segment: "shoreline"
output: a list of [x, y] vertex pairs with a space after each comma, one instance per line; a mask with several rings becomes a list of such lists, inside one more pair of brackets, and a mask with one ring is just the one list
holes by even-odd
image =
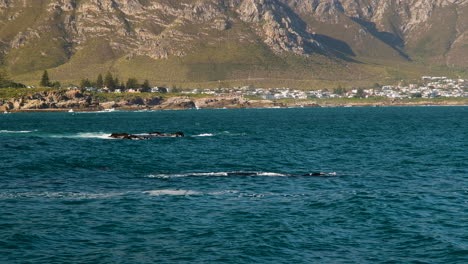
[[467, 107], [468, 103], [451, 102], [439, 103], [430, 103], [427, 102], [423, 103], [393, 103], [395, 104], [382, 103], [368, 104], [370, 103], [344, 104], [319, 104], [311, 106], [291, 105], [273, 106], [237, 107], [224, 107], [184, 108], [152, 108], [133, 106], [112, 108], [111, 112], [109, 108], [105, 109], [89, 108], [82, 108], [58, 109], [54, 108], [34, 109], [15, 109], [6, 112], [8, 113], [29, 113], [46, 112], [67, 113], [71, 110], [74, 111], [69, 113], [109, 113], [122, 111], [135, 112], [148, 112], [174, 110], [205, 110], [210, 109], [214, 110], [233, 109], [283, 109], [306, 108], [354, 108], [377, 107], [438, 107], [436, 106], [445, 107]]
[[0, 113], [17, 112], [70, 112], [98, 112], [127, 111], [176, 110], [201, 109], [245, 109], [256, 108], [260, 109], [283, 108], [335, 107], [386, 107], [419, 106], [468, 106], [468, 98], [443, 98], [425, 99], [421, 98], [409, 100], [407, 99], [399, 100], [387, 98], [369, 98], [365, 99], [349, 98], [321, 99], [283, 99], [271, 100], [252, 98], [247, 98], [243, 96], [190, 96], [178, 94], [125, 94], [117, 96], [113, 95], [106, 96], [74, 91], [42, 91], [17, 97], [0, 99]]

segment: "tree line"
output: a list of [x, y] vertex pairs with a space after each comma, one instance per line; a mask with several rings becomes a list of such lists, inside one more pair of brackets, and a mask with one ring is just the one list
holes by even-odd
[[4, 69], [0, 69], [0, 88], [23, 88], [27, 87], [23, 84], [14, 82], [15, 81], [11, 80], [6, 70]]
[[119, 89], [123, 91], [131, 89], [139, 89], [143, 92], [150, 92], [151, 88], [149, 81], [145, 80], [141, 85], [137, 79], [132, 77], [128, 78], [126, 82], [120, 81], [118, 77], [114, 77], [111, 72], [107, 72], [107, 74], [103, 77], [101, 73], [97, 76], [96, 80], [91, 80], [87, 78], [81, 80], [80, 84], [80, 88], [83, 89], [92, 87], [99, 89], [106, 87], [112, 91]]

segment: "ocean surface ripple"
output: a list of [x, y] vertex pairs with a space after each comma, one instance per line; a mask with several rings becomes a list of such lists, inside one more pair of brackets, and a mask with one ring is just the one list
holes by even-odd
[[[368, 108], [258, 109], [91, 113], [29, 113], [0, 115], [0, 263], [468, 263], [468, 107], [384, 107]], [[184, 131], [186, 138], [162, 138], [140, 141], [108, 139], [112, 132], [138, 133]], [[303, 175], [323, 172], [315, 177]]]

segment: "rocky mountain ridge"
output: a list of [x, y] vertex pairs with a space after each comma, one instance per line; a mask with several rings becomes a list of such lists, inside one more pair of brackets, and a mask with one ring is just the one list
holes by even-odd
[[[272, 51], [273, 56], [299, 55], [305, 57], [317, 54], [334, 60], [353, 61], [363, 58], [410, 61], [416, 60], [451, 66], [468, 66], [468, 0], [197, 0], [184, 0], [178, 1], [162, 0], [0, 0], [0, 63], [10, 68], [14, 75], [57, 67], [77, 61], [83, 64], [102, 64], [111, 61], [118, 72], [119, 66], [115, 61], [122, 59], [130, 61], [138, 57], [147, 57], [154, 61], [185, 57], [209, 48], [244, 47], [255, 45], [266, 48], [265, 54]], [[214, 58], [212, 63], [236, 64], [240, 63]]]

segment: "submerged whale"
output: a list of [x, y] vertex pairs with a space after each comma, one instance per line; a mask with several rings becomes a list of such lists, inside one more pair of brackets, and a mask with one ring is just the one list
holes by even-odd
[[118, 133], [113, 133], [108, 137], [116, 139], [139, 140], [142, 140], [155, 138], [162, 137], [185, 137], [184, 133], [180, 132], [171, 133], [155, 132], [151, 132], [153, 133], [143, 134], [138, 134]]

